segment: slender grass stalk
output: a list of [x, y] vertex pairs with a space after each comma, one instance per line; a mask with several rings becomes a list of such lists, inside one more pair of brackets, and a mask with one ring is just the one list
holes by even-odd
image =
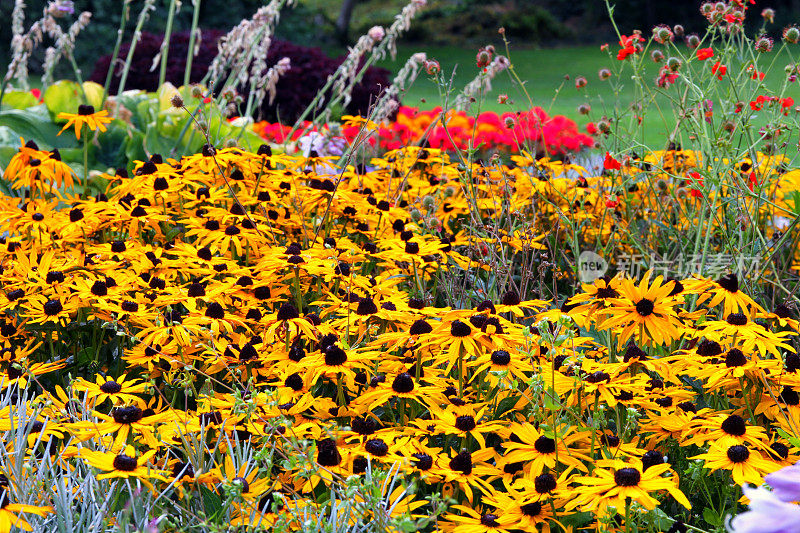
[[139, 15], [137, 23], [126, 59], [125, 65], [122, 72], [120, 82], [117, 90], [117, 94], [124, 92], [125, 87], [138, 41], [141, 39], [141, 32], [144, 24], [149, 17], [149, 12], [154, 9], [155, 0], [145, 0], [142, 10]]
[[124, 30], [130, 16], [130, 12], [129, 5], [131, 0], [123, 0], [121, 3], [122, 8], [120, 18], [120, 25], [117, 33], [117, 37], [106, 77], [104, 84], [103, 103], [104, 103], [108, 95], [116, 63], [124, 34]]
[[191, 30], [190, 34], [188, 50], [184, 75], [183, 86], [189, 86], [193, 60], [195, 52], [194, 51], [198, 27], [200, 9], [202, 0], [192, 0], [193, 4], [193, 13]]
[[161, 87], [165, 83], [168, 58], [169, 46], [174, 23], [174, 17], [177, 10], [176, 0], [171, 0], [170, 2], [164, 37], [162, 42], [160, 54], [160, 70], [158, 87]]

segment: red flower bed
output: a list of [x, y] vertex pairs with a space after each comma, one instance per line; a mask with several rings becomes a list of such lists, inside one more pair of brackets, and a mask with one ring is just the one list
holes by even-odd
[[[522, 149], [540, 154], [559, 155], [593, 147], [596, 141], [590, 136], [579, 132], [575, 122], [562, 115], [550, 117], [540, 106], [526, 112], [497, 114], [493, 112], [482, 113], [476, 117], [469, 116], [464, 112], [447, 112], [447, 128], [442, 126], [440, 118], [443, 109], [421, 110], [412, 107], [400, 106], [395, 122], [381, 124], [376, 135], [368, 142], [385, 150], [394, 150], [408, 145], [421, 143], [427, 134], [427, 145], [433, 148], [449, 150], [467, 150], [471, 139], [475, 147], [488, 151], [516, 152]], [[285, 143], [292, 127], [260, 121], [254, 126], [257, 133], [271, 142]], [[342, 127], [342, 134], [349, 142], [355, 139], [359, 128], [355, 126]], [[296, 141], [303, 131], [299, 130], [293, 134], [292, 141]]]

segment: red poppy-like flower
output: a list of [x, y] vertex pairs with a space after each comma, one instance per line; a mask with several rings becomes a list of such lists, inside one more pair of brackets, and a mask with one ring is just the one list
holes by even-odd
[[656, 81], [657, 86], [663, 88], [675, 83], [679, 76], [679, 74], [670, 70], [668, 67], [663, 67], [660, 71]]
[[755, 172], [751, 172], [749, 175], [748, 180], [748, 187], [751, 192], [755, 191], [754, 190], [754, 186], [758, 184], [757, 178]]
[[699, 198], [703, 197], [702, 188], [704, 184], [704, 177], [697, 172], [690, 172], [688, 175], [689, 181], [692, 187], [690, 187], [689, 192], [692, 197]]
[[722, 64], [718, 60], [711, 68], [713, 74], [720, 80], [726, 75], [727, 71], [727, 66]]
[[617, 160], [611, 156], [609, 152], [606, 152], [603, 167], [608, 170], [621, 170], [621, 163]]
[[622, 35], [620, 38], [619, 44], [621, 48], [618, 52], [617, 59], [621, 61], [626, 59], [630, 55], [637, 53], [639, 49], [638, 43], [644, 40], [641, 35], [636, 34], [629, 36]]
[[701, 61], [703, 61], [713, 56], [714, 52], [712, 48], [700, 48], [696, 50], [696, 54], [697, 58]]

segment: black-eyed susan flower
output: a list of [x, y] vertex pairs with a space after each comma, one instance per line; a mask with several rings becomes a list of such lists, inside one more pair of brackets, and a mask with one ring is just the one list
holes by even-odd
[[57, 120], [66, 120], [67, 122], [59, 133], [59, 135], [68, 128], [74, 125], [76, 138], [80, 140], [82, 130], [84, 125], [91, 131], [99, 130], [104, 133], [107, 129], [105, 125], [112, 122], [107, 110], [95, 111], [94, 107], [90, 105], [79, 105], [77, 114], [61, 112], [57, 116]]

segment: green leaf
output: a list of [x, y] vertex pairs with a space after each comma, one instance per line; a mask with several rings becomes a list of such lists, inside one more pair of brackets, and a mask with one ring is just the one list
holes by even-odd
[[505, 413], [513, 408], [519, 400], [519, 397], [515, 396], [510, 396], [502, 399], [499, 403], [496, 410], [495, 417], [496, 418], [500, 417]]
[[206, 514], [209, 516], [215, 516], [221, 509], [222, 500], [218, 494], [205, 487], [200, 486], [200, 490], [202, 495]]
[[80, 86], [75, 82], [68, 80], [61, 80], [48, 87], [44, 94], [44, 102], [53, 117], [62, 112], [71, 113], [76, 113], [79, 105], [82, 103], [82, 92]]
[[51, 120], [41, 105], [23, 110], [11, 109], [0, 111], [0, 126], [5, 126], [14, 132], [17, 138], [21, 137], [27, 140], [34, 140], [44, 149], [69, 147], [75, 146], [76, 142], [74, 138], [68, 135], [58, 136], [60, 129]]
[[21, 91], [12, 91], [5, 94], [2, 101], [3, 106], [5, 106], [16, 109], [26, 109], [30, 107], [36, 106], [38, 102], [35, 96], [29, 92]]
[[716, 511], [711, 508], [707, 507], [703, 510], [703, 517], [705, 521], [711, 525], [715, 526], [719, 526], [722, 524], [722, 520]]

